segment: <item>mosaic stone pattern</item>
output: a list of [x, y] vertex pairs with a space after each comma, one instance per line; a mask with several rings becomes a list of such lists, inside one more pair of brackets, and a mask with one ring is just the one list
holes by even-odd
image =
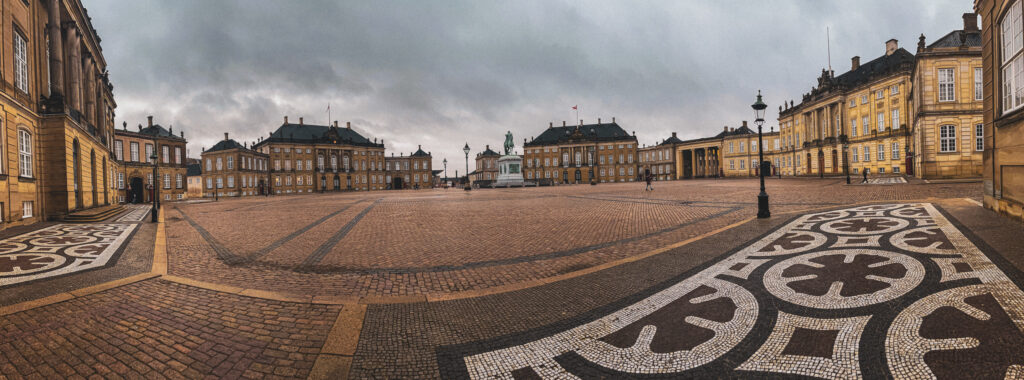
[[120, 222], [143, 222], [145, 218], [149, 213], [152, 208], [152, 205], [136, 204], [138, 205], [132, 205], [124, 206], [130, 210], [122, 215], [115, 221]]
[[39, 279], [55, 277], [107, 266], [114, 263], [127, 239], [137, 228], [137, 224], [111, 223], [109, 224], [59, 224], [0, 241], [0, 288]]
[[1024, 374], [1024, 297], [1019, 278], [1011, 277], [930, 203], [874, 205], [803, 215], [732, 253], [680, 277], [678, 281], [606, 309], [570, 322], [485, 341], [439, 348], [438, 361], [444, 377], [480, 379], [685, 377], [692, 378], [806, 376], [834, 379], [883, 378], [961, 378], [966, 372], [977, 378], [1016, 378]]

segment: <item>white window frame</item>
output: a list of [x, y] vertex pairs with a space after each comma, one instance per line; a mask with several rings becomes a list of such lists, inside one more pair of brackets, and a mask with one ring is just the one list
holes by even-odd
[[979, 123], [974, 126], [975, 147], [975, 151], [984, 151], [984, 124]]
[[952, 68], [937, 68], [938, 94], [938, 102], [951, 102], [955, 101], [955, 70]]
[[19, 129], [18, 133], [19, 169], [19, 176], [28, 178], [32, 178], [34, 174], [32, 136], [27, 130]]
[[1001, 46], [1001, 63], [1000, 67], [1002, 96], [1002, 113], [1004, 114], [1018, 109], [1024, 105], [1024, 57], [1021, 53], [1024, 47], [1024, 34], [1022, 34], [1022, 8], [1021, 1], [1016, 1], [1010, 6], [1009, 10], [999, 23]]
[[956, 152], [956, 125], [941, 125], [939, 128], [939, 149], [940, 153], [949, 153]]
[[139, 147], [139, 143], [137, 142], [130, 142], [129, 144], [130, 156], [129, 158], [131, 162], [141, 162], [139, 155], [140, 153]]
[[28, 61], [27, 40], [17, 31], [13, 32], [14, 40], [13, 46], [14, 52], [13, 56], [14, 60], [14, 80], [16, 88], [27, 94], [29, 91]]
[[983, 73], [982, 68], [978, 67], [974, 69], [974, 101], [983, 101]]
[[891, 109], [892, 124], [891, 124], [893, 129], [898, 129], [900, 125], [899, 120], [900, 115], [899, 114], [899, 109], [897, 108], [892, 110]]
[[22, 209], [23, 211], [22, 218], [30, 218], [34, 216], [34, 201], [23, 201], [22, 204], [23, 205]]

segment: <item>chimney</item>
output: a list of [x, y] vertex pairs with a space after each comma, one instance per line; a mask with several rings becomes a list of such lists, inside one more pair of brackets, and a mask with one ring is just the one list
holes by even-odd
[[338, 126], [338, 121], [336, 120], [333, 123], [333, 125], [336, 129]]
[[600, 126], [601, 122], [601, 118], [598, 118], [598, 123]]
[[299, 119], [299, 124], [302, 125], [304, 124], [304, 119], [305, 118], [301, 117]]
[[549, 128], [553, 128], [553, 122], [549, 122]]
[[169, 125], [169, 134], [173, 135], [173, 125]]
[[284, 124], [288, 124], [288, 117], [286, 114], [284, 117]]
[[892, 54], [899, 48], [898, 45], [898, 40], [894, 39], [891, 39], [886, 42], [886, 54], [887, 56]]
[[672, 137], [676, 138], [677, 137], [677, 133], [676, 132], [672, 132]]
[[851, 70], [855, 70], [859, 68], [860, 62], [860, 58], [859, 56], [855, 56], [851, 58], [851, 64], [852, 62], [851, 69]]
[[729, 127], [727, 126], [723, 126], [723, 132], [727, 132], [729, 131]]
[[224, 139], [226, 142], [229, 138], [228, 136], [230, 135], [226, 132], [224, 134]]
[[142, 128], [142, 124], [140, 124], [142, 123], [138, 124], [138, 129], [141, 133]]
[[487, 145], [485, 145], [485, 151], [488, 150], [489, 150], [489, 144]]
[[734, 132], [735, 130], [735, 128], [730, 128], [729, 130], [730, 132]]
[[351, 122], [347, 121], [346, 123], [346, 127], [347, 129], [351, 129]]
[[183, 131], [180, 131], [180, 134], [181, 138], [184, 138], [184, 134]]
[[743, 122], [742, 120], [742, 125], [743, 127], [747, 127], [747, 122], [745, 119]]
[[963, 17], [964, 26], [963, 30], [969, 32], [974, 31], [978, 31], [977, 18], [977, 14], [973, 13], [964, 13], [962, 17]]
[[153, 126], [153, 116], [147, 116], [148, 122], [148, 126], [151, 127]]
[[617, 121], [615, 121], [615, 117], [612, 118], [612, 122], [613, 124]]
[[583, 124], [583, 119], [580, 119], [579, 121], [579, 125], [582, 126]]
[[563, 120], [563, 127], [567, 126], [566, 125], [566, 121]]

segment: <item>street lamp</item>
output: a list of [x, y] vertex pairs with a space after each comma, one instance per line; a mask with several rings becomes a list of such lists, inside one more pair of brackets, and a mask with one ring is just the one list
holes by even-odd
[[764, 179], [765, 166], [763, 156], [763, 147], [762, 126], [764, 123], [764, 112], [767, 106], [762, 100], [761, 94], [759, 90], [756, 100], [752, 107], [755, 111], [755, 123], [758, 127], [759, 165], [760, 191], [758, 198], [758, 218], [766, 218], [770, 217], [769, 205], [768, 203], [769, 197], [765, 190]]
[[467, 179], [465, 185], [464, 190], [469, 191], [471, 190], [471, 184], [469, 183], [468, 170], [468, 155], [470, 151], [470, 147], [468, 145], [468, 141], [464, 146], [463, 150], [465, 154], [466, 162], [466, 171]]
[[849, 144], [847, 139], [845, 135], [843, 135], [844, 140], [843, 145], [844, 169], [846, 177], [846, 184], [851, 184], [851, 180], [849, 170], [849, 159], [848, 154]]
[[446, 157], [443, 161], [444, 169], [444, 173], [445, 189], [449, 188], [448, 187], [447, 183], [448, 179], [447, 172], [447, 160]]
[[157, 187], [158, 177], [157, 168], [158, 164], [156, 151], [155, 148], [153, 154], [149, 157], [153, 163], [153, 182], [152, 180], [153, 193], [151, 217], [151, 222], [156, 223], [158, 220], [158, 205], [157, 200], [159, 196], [158, 191], [158, 185]]

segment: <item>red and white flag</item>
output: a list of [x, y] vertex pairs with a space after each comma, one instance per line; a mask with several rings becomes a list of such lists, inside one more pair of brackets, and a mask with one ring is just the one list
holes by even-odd
[[577, 107], [579, 106], [575, 105], [571, 108], [574, 110], [577, 110]]

